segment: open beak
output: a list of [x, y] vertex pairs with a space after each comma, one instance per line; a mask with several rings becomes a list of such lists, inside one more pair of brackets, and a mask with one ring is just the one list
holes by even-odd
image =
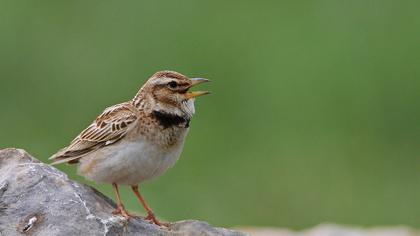
[[[186, 95], [188, 99], [194, 98], [200, 96], [208, 94], [210, 94], [210, 92], [208, 91], [195, 91], [191, 92], [187, 92]], [[192, 78], [190, 79], [192, 82], [190, 87], [192, 87], [202, 83], [210, 82], [210, 80], [203, 78]]]

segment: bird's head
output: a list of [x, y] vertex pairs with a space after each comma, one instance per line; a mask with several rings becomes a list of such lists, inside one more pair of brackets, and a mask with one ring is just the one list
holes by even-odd
[[196, 97], [208, 94], [210, 93], [207, 91], [189, 91], [193, 86], [210, 81], [208, 79], [200, 78], [190, 78], [177, 72], [171, 71], [161, 71], [154, 74], [144, 85], [138, 94], [149, 102], [153, 110], [161, 110], [173, 114], [192, 116], [194, 112], [194, 101]]

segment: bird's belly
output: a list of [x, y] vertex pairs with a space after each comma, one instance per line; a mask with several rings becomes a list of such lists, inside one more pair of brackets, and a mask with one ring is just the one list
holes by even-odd
[[115, 183], [125, 185], [136, 185], [142, 182], [153, 178], [160, 175], [175, 164], [181, 153], [184, 141], [183, 139], [176, 144], [168, 148], [163, 148], [157, 145], [151, 143], [144, 139], [139, 140], [119, 143], [106, 147], [99, 151], [82, 158], [78, 170], [79, 173], [87, 178], [100, 183]]

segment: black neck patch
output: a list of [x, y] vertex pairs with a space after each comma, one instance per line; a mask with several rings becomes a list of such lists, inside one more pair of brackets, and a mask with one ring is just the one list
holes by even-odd
[[154, 110], [152, 113], [153, 117], [159, 122], [159, 124], [165, 128], [171, 127], [174, 126], [178, 126], [182, 124], [184, 124], [184, 127], [188, 129], [190, 120], [185, 118], [184, 117], [172, 114]]

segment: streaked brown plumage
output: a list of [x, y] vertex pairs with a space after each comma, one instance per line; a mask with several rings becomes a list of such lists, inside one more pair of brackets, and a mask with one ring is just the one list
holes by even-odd
[[130, 217], [120, 199], [118, 185], [130, 185], [134, 192], [148, 212], [147, 218], [156, 224], [161, 225], [138, 191], [138, 184], [163, 173], [177, 161], [182, 150], [184, 140], [189, 128], [189, 123], [195, 111], [194, 104], [195, 97], [207, 94], [209, 92], [189, 92], [188, 90], [195, 85], [209, 81], [201, 78], [190, 79], [179, 73], [171, 71], [162, 71], [154, 74], [144, 85], [132, 100], [109, 107], [72, 141], [69, 146], [62, 149], [52, 156], [53, 164], [67, 163], [72, 164], [79, 163], [78, 173], [95, 182], [112, 183], [117, 194], [118, 208], [115, 213], [119, 213], [128, 218]]

